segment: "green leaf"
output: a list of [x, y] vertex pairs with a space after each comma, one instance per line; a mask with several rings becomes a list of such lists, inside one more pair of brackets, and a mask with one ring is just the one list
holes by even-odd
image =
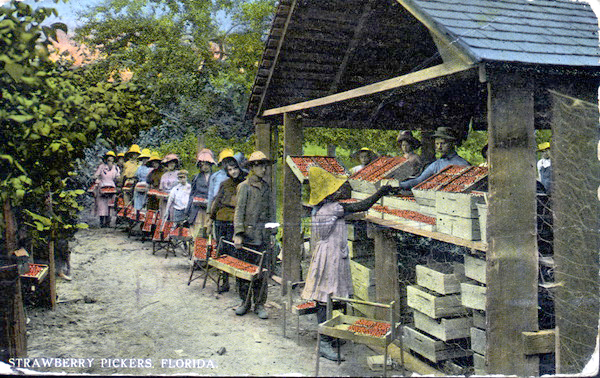
[[6, 118], [8, 118], [21, 123], [26, 122], [34, 118], [32, 115], [10, 115]]

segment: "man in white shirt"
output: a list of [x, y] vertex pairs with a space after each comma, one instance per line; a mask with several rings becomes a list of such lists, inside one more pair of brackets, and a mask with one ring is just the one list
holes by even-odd
[[173, 222], [181, 222], [185, 220], [185, 211], [187, 207], [191, 190], [191, 185], [187, 182], [188, 174], [188, 170], [180, 170], [177, 175], [178, 179], [178, 184], [170, 190], [165, 213], [162, 218], [166, 221], [167, 219]]

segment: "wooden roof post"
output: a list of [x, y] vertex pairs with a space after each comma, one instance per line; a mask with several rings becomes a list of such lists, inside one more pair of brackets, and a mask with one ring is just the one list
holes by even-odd
[[[388, 303], [392, 301], [396, 303], [395, 311], [395, 315], [398, 320], [400, 312], [406, 310], [406, 300], [405, 295], [401, 302], [400, 292], [400, 288], [398, 280], [397, 245], [394, 231], [373, 224], [369, 224], [369, 237], [374, 238], [375, 270], [375, 277], [376, 302], [383, 303]], [[376, 309], [375, 315], [376, 319], [385, 320], [390, 317], [387, 309]]]
[[[283, 242], [282, 244], [283, 282], [291, 281], [296, 282], [300, 280], [301, 266], [301, 250], [303, 243], [301, 232], [301, 221], [303, 209], [301, 200], [302, 194], [302, 185], [287, 164], [284, 163], [283, 214]], [[288, 155], [302, 155], [303, 134], [302, 123], [300, 119], [289, 113], [284, 113], [284, 156], [282, 161], [285, 162]], [[281, 290], [285, 291], [285, 285], [283, 285]]]
[[486, 299], [487, 333], [486, 358], [487, 373], [492, 374], [527, 376], [538, 376], [539, 360], [538, 355], [526, 356], [522, 339], [522, 332], [538, 331], [537, 291], [538, 285], [538, 261], [536, 235], [536, 166], [534, 126], [534, 80], [524, 72], [505, 71], [497, 69], [493, 71], [488, 68], [488, 89], [489, 181], [487, 275], [487, 295]]

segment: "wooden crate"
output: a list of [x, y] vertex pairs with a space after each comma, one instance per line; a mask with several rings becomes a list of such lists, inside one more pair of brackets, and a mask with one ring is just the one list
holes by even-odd
[[481, 236], [481, 240], [486, 241], [487, 241], [487, 207], [488, 207], [486, 203], [478, 203], [477, 205]]
[[[390, 327], [395, 327], [395, 330], [391, 330], [386, 335], [381, 337], [373, 336], [358, 332], [353, 332], [348, 328], [357, 321], [365, 318], [339, 314], [319, 325], [319, 333], [347, 340], [352, 340], [353, 342], [370, 345], [384, 347], [390, 344], [394, 339], [392, 333], [400, 337], [399, 332], [401, 326], [400, 322]], [[365, 319], [370, 321], [381, 322], [380, 320], [371, 319]]]
[[471, 327], [470, 331], [471, 343], [471, 350], [482, 355], [485, 355], [486, 343], [486, 331], [475, 327]]
[[478, 212], [477, 203], [484, 203], [484, 197], [480, 196], [474, 196], [469, 193], [462, 193], [438, 191], [436, 194], [435, 206], [438, 213], [456, 216], [466, 218], [478, 218]]
[[466, 277], [474, 280], [484, 284], [486, 283], [486, 260], [482, 259], [469, 255], [464, 255], [464, 269]]
[[431, 361], [435, 363], [452, 358], [466, 357], [471, 355], [473, 352], [466, 347], [455, 343], [445, 343], [444, 341], [436, 339], [408, 326], [403, 327], [403, 345]]
[[463, 239], [476, 241], [481, 239], [481, 235], [479, 227], [479, 218], [466, 218], [445, 214], [437, 213], [436, 222], [436, 230], [439, 232], [455, 236]]
[[434, 319], [418, 311], [414, 311], [414, 326], [418, 329], [423, 331], [444, 341], [456, 339], [467, 338], [470, 336], [470, 329], [472, 325], [472, 318], [469, 316], [450, 318], [446, 318]]
[[350, 258], [354, 258], [373, 257], [374, 255], [374, 241], [371, 239], [365, 239], [363, 240], [348, 241], [349, 255]]
[[404, 199], [407, 197], [397, 196], [383, 196], [382, 199], [382, 204], [387, 207], [395, 209], [413, 211], [420, 212], [420, 205], [414, 200], [410, 200]]
[[415, 197], [416, 202], [420, 205], [422, 206], [433, 207], [435, 208], [437, 194], [436, 196], [436, 191], [430, 190], [421, 190], [413, 189], [412, 191]]
[[486, 329], [486, 316], [484, 311], [478, 310], [473, 310], [473, 326], [482, 329]]
[[416, 265], [416, 281], [418, 285], [434, 291], [440, 294], [452, 294], [461, 292], [460, 282], [464, 280], [464, 270], [461, 263], [434, 263], [436, 262], [425, 265]]
[[383, 219], [383, 213], [372, 208], [372, 207], [367, 210], [367, 216], [373, 217], [374, 218]]
[[456, 315], [463, 315], [467, 314], [467, 310], [461, 303], [460, 294], [440, 295], [423, 287], [412, 285], [407, 287], [407, 305], [412, 308], [433, 318], [438, 318]]
[[375, 299], [375, 278], [374, 267], [375, 263], [373, 257], [369, 258], [357, 258], [350, 261], [350, 266], [353, 284], [354, 294], [357, 298], [369, 301]]
[[473, 363], [475, 374], [480, 375], [485, 375], [486, 373], [485, 360], [485, 356], [481, 354], [477, 353], [473, 353]]
[[486, 305], [486, 286], [480, 286], [474, 282], [472, 283], [461, 283], [461, 299], [462, 305], [468, 308], [474, 309], [481, 310], [485, 311]]
[[399, 224], [411, 227], [416, 229], [420, 229], [424, 230], [433, 231], [435, 230], [435, 225], [430, 224], [409, 219], [392, 214], [386, 213], [382, 213], [383, 219], [393, 221]]

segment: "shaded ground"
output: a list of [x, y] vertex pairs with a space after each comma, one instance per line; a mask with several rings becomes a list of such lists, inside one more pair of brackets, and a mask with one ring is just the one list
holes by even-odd
[[[288, 338], [282, 338], [282, 311], [280, 307], [280, 287], [274, 283], [270, 286], [267, 306], [270, 316], [269, 320], [260, 320], [253, 312], [241, 317], [235, 315], [233, 309], [239, 302], [236, 290], [217, 296], [215, 284], [209, 280], [205, 289], [201, 290], [201, 279], [187, 285], [191, 261], [182, 255], [165, 259], [163, 251], [152, 256], [151, 242], [143, 243], [133, 238], [129, 240], [124, 232], [111, 229], [91, 229], [79, 232], [72, 246], [71, 265], [72, 282], [68, 282], [58, 279], [58, 308], [54, 312], [36, 308], [28, 308], [28, 357], [93, 358], [92, 366], [36, 370], [74, 373], [154, 375], [158, 374], [243, 375], [314, 375], [316, 334], [316, 320], [313, 315], [302, 316], [300, 344], [296, 344], [295, 331], [288, 320]], [[340, 365], [322, 358], [320, 374], [331, 376], [365, 376], [375, 374], [367, 367], [366, 358], [375, 353], [363, 345], [348, 343], [341, 348], [346, 361]], [[181, 367], [188, 362], [205, 368]], [[109, 359], [129, 359], [126, 361], [106, 361]], [[139, 364], [143, 367], [129, 368]], [[119, 367], [110, 366], [112, 362]]]

